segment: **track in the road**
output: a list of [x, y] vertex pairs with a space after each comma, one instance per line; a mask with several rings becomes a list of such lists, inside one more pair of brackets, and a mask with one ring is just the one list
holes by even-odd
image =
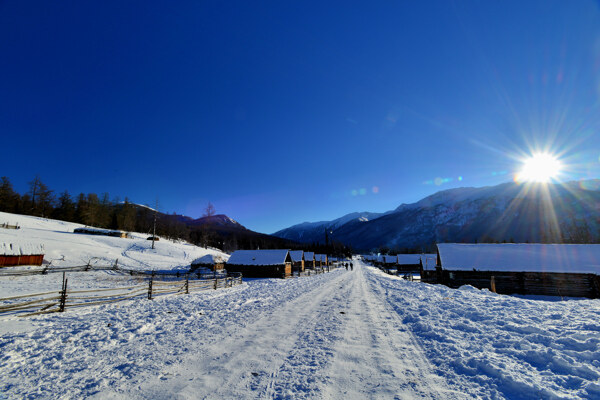
[[404, 326], [395, 312], [387, 305], [385, 293], [368, 281], [365, 275], [369, 273], [365, 265], [359, 264], [359, 268], [353, 273], [352, 288], [347, 303], [346, 320], [344, 324], [343, 339], [336, 344], [335, 356], [326, 373], [330, 378], [331, 383], [323, 388], [323, 399], [363, 399], [370, 398], [429, 399], [452, 398], [456, 395], [451, 393], [442, 379], [434, 375], [430, 366], [413, 336]]
[[223, 338], [217, 345], [202, 349], [189, 358], [171, 374], [175, 377], [163, 388], [158, 384], [152, 384], [140, 393], [156, 398], [232, 398], [300, 399], [305, 398], [346, 399], [381, 398], [453, 398], [443, 380], [433, 374], [420, 348], [394, 312], [376, 294], [366, 275], [370, 273], [365, 266], [359, 264], [355, 271], [331, 274], [331, 280], [326, 284], [303, 293], [293, 300], [280, 305], [254, 322], [240, 327], [234, 331], [223, 332]]

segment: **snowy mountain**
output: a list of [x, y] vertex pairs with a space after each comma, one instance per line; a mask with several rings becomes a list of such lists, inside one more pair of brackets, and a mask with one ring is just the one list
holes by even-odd
[[195, 219], [188, 217], [182, 217], [182, 221], [184, 221], [187, 226], [198, 226], [207, 225], [213, 227], [228, 228], [232, 229], [247, 230], [245, 227], [233, 219], [223, 214], [216, 214], [218, 215], [207, 216]]
[[[460, 188], [441, 191], [412, 204], [403, 204], [395, 210], [364, 222], [355, 218], [333, 228], [333, 238], [357, 249], [368, 250], [381, 247], [427, 250], [436, 242], [513, 241], [518, 242], [587, 242], [600, 240], [600, 180], [572, 181], [564, 184], [523, 184], [507, 183], [489, 187], [475, 188]], [[297, 241], [313, 241], [313, 229], [306, 229], [306, 223], [276, 232], [277, 236], [284, 234], [289, 237], [293, 231]], [[327, 226], [327, 222], [321, 222], [319, 226]], [[323, 238], [323, 229], [320, 233]]]
[[333, 231], [350, 222], [366, 222], [377, 218], [385, 214], [381, 213], [361, 212], [354, 212], [346, 215], [332, 221], [306, 222], [281, 230], [273, 234], [274, 236], [304, 243], [325, 243], [325, 232]]

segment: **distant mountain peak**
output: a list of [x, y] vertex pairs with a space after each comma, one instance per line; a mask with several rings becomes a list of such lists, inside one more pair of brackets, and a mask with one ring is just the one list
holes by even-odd
[[301, 224], [276, 232], [275, 236], [302, 242], [323, 242], [325, 229], [331, 230], [330, 240], [339, 241], [358, 249], [367, 250], [382, 247], [397, 249], [423, 249], [437, 242], [492, 241], [552, 241], [573, 243], [600, 240], [600, 186], [600, 180], [594, 179], [553, 184], [520, 184], [509, 182], [494, 186], [457, 188], [440, 191], [412, 204], [403, 204], [388, 213], [351, 213], [335, 220]]
[[193, 225], [201, 225], [206, 224], [216, 226], [221, 226], [234, 227], [246, 229], [245, 227], [233, 219], [224, 214], [216, 214], [216, 215], [200, 217], [190, 222]]

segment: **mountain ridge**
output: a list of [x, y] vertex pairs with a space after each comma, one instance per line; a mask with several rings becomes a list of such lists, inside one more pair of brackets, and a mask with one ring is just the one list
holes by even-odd
[[[454, 188], [437, 192], [411, 204], [402, 204], [392, 211], [381, 213], [367, 221], [351, 218], [332, 229], [331, 238], [360, 250], [370, 250], [385, 247], [400, 250], [430, 250], [434, 243], [446, 241], [514, 241], [571, 242], [600, 240], [600, 187], [600, 179], [573, 181], [558, 184], [518, 184], [510, 181], [495, 186]], [[308, 231], [298, 224], [274, 233], [275, 236], [290, 238], [303, 242], [324, 242], [324, 229], [317, 235], [314, 229]], [[319, 224], [320, 229], [325, 227], [338, 219]], [[343, 217], [353, 216], [361, 213], [350, 213]]]

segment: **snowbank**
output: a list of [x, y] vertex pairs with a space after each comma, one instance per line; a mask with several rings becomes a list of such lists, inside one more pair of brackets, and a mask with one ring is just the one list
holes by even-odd
[[600, 398], [600, 300], [574, 299], [567, 301], [549, 301], [500, 295], [468, 286], [455, 290], [443, 286], [417, 283], [396, 279], [371, 268], [370, 278], [373, 289], [387, 295], [387, 300], [418, 339], [430, 360], [437, 368], [439, 374], [456, 383], [469, 396], [486, 399], [527, 399], [534, 398], [557, 399], [583, 399]]

